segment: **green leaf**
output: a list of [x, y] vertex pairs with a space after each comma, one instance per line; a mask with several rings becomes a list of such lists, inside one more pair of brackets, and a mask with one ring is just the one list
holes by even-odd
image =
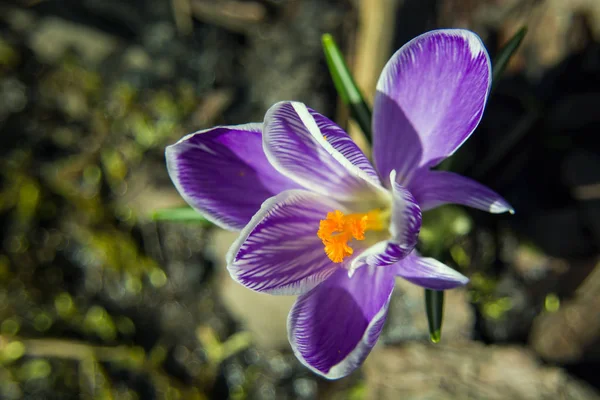
[[162, 209], [154, 211], [152, 215], [152, 219], [156, 221], [168, 221], [187, 222], [191, 222], [198, 223], [206, 225], [210, 225], [212, 224], [199, 213], [193, 209], [189, 207], [179, 207], [177, 208], [170, 208]]
[[425, 305], [427, 314], [430, 336], [430, 340], [434, 343], [438, 343], [441, 339], [441, 333], [443, 317], [444, 297], [444, 291], [425, 289]]
[[356, 84], [342, 54], [333, 37], [329, 34], [322, 35], [322, 44], [327, 64], [336, 89], [343, 102], [349, 107], [352, 118], [357, 122], [369, 142], [371, 141], [371, 122], [372, 112]]
[[527, 27], [522, 27], [499, 51], [493, 63], [492, 72], [492, 90], [494, 90], [497, 85], [499, 79], [506, 67], [511, 58], [517, 50], [522, 42], [527, 32]]

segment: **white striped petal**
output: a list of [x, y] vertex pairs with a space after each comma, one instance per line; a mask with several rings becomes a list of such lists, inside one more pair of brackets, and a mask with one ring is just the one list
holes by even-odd
[[288, 318], [288, 337], [294, 353], [301, 362], [314, 372], [328, 379], [338, 379], [346, 376], [359, 367], [376, 343], [382, 330], [387, 314], [388, 307], [394, 286], [394, 273], [392, 269], [372, 267], [359, 269], [351, 278], [341, 269], [316, 288], [298, 298], [292, 309]]
[[387, 198], [387, 194], [381, 185], [377, 174], [366, 157], [347, 134], [330, 120], [298, 102], [280, 102], [271, 107], [266, 114], [264, 122], [264, 151], [272, 165], [284, 175], [313, 191], [336, 199], [346, 201], [375, 196]]
[[340, 267], [329, 259], [325, 253], [323, 244], [317, 235], [320, 220], [325, 219], [328, 212], [336, 209], [345, 211], [344, 207], [334, 201], [304, 190], [290, 190], [268, 199], [246, 227], [242, 230], [240, 236], [229, 250], [227, 257], [228, 269], [233, 279], [252, 290], [273, 294], [283, 294], [288, 295], [305, 293], [320, 283]]
[[262, 124], [253, 123], [233, 126], [220, 126], [187, 135], [176, 143], [167, 147], [165, 153], [168, 172], [176, 188], [187, 203], [206, 217], [210, 221], [226, 229], [239, 230], [245, 226], [267, 198], [285, 190], [299, 187], [299, 185], [277, 172], [268, 161], [262, 149]]

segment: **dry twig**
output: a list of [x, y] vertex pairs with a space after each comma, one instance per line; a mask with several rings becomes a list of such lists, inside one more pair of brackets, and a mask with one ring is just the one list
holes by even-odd
[[[390, 55], [394, 31], [394, 24], [400, 0], [361, 0], [359, 10], [359, 25], [354, 56], [353, 74], [356, 82], [368, 102], [372, 104], [374, 98], [377, 81], [386, 62]], [[359, 127], [352, 121], [349, 126], [349, 134], [362, 149], [368, 147]]]
[[239, 33], [247, 33], [252, 30], [259, 24], [263, 22], [267, 14], [266, 9], [263, 5], [257, 2], [249, 1], [223, 0], [218, 1], [214, 0], [190, 0], [192, 15], [203, 22], [214, 24]]

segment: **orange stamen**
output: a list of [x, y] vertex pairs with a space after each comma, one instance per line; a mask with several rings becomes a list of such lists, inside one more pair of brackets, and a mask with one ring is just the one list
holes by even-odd
[[353, 250], [348, 243], [351, 239], [360, 240], [364, 240], [366, 231], [371, 230], [379, 230], [383, 229], [383, 224], [380, 217], [380, 210], [373, 210], [367, 213], [344, 215], [339, 209], [328, 213], [326, 219], [320, 221], [319, 228], [317, 235], [323, 242], [325, 252], [330, 259], [336, 263], [340, 263], [345, 258], [353, 254]]

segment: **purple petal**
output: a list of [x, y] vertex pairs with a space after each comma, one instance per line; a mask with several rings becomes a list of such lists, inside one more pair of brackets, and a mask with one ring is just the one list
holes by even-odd
[[278, 171], [312, 191], [341, 200], [352, 200], [365, 195], [385, 191], [380, 185], [378, 176], [366, 157], [346, 133], [330, 120], [298, 102], [280, 102], [270, 108], [266, 113], [264, 125], [264, 150], [268, 158]]
[[444, 204], [452, 203], [468, 206], [492, 213], [515, 212], [509, 203], [496, 193], [490, 189], [470, 179], [451, 172], [422, 170], [417, 172], [414, 180], [410, 183], [409, 187], [423, 211], [429, 210]]
[[227, 257], [228, 269], [233, 279], [252, 290], [274, 294], [284, 294], [289, 295], [306, 293], [341, 267], [329, 259], [324, 250], [323, 242], [317, 236], [320, 220], [325, 218], [328, 212], [336, 209], [345, 211], [344, 207], [333, 201], [314, 193], [302, 190], [289, 190], [267, 200], [245, 228], [230, 249]]
[[394, 286], [394, 274], [389, 269], [371, 267], [360, 269], [350, 278], [343, 269], [339, 270], [328, 279], [310, 292], [299, 297], [291, 310], [288, 320], [288, 335], [293, 351], [300, 361], [314, 372], [329, 379], [337, 379], [348, 375], [362, 363], [376, 343], [385, 321], [389, 302]]
[[414, 252], [394, 265], [394, 267], [388, 269], [394, 269], [396, 274], [412, 283], [425, 288], [436, 290], [444, 290], [466, 285], [469, 279], [460, 273], [433, 258], [423, 258]]
[[392, 189], [393, 198], [390, 228], [391, 240], [380, 242], [369, 248], [355, 258], [352, 262], [349, 269], [351, 274], [357, 269], [366, 266], [384, 266], [393, 264], [405, 257], [413, 250], [417, 243], [421, 225], [421, 211], [419, 206], [410, 192], [396, 182], [396, 172], [392, 171], [390, 175], [390, 182], [393, 182]]
[[432, 166], [452, 154], [469, 137], [481, 119], [491, 84], [491, 64], [486, 49], [477, 35], [469, 31], [457, 29], [431, 31], [410, 41], [395, 53], [385, 67], [378, 82], [373, 115], [374, 160], [381, 177], [387, 177], [393, 168], [397, 170], [399, 182], [406, 184], [410, 180], [412, 171], [419, 166]]
[[261, 124], [248, 124], [244, 125], [218, 127], [188, 135], [176, 143], [166, 148], [166, 160], [169, 174], [178, 191], [188, 204], [204, 215], [210, 221], [226, 229], [233, 230], [240, 230], [247, 224], [266, 199], [282, 191], [300, 186], [275, 170], [268, 161], [262, 149]]

